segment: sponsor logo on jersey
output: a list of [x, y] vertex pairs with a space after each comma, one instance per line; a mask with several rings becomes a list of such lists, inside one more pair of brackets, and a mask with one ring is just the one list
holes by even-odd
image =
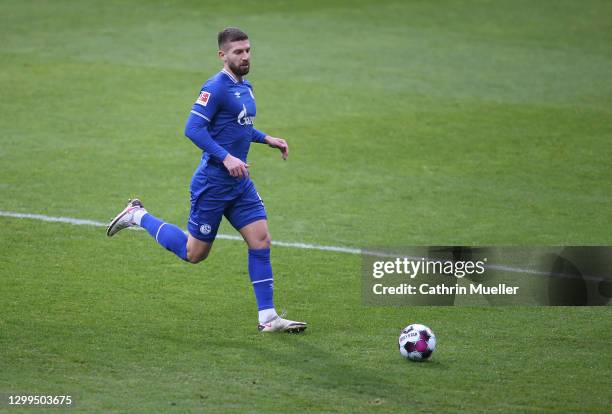
[[206, 106], [211, 95], [210, 93], [202, 90], [196, 101], [196, 103], [202, 105], [202, 106]]
[[253, 123], [254, 117], [247, 116], [247, 110], [244, 104], [241, 106], [243, 107], [242, 111], [238, 114], [237, 120], [238, 124], [243, 125], [252, 125]]
[[211, 226], [208, 224], [201, 224], [199, 228], [200, 232], [204, 235], [206, 235], [210, 234], [211, 230]]

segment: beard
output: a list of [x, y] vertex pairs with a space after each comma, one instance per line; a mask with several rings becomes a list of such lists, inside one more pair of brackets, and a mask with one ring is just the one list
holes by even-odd
[[250, 66], [250, 62], [243, 66], [241, 65], [235, 65], [231, 63], [229, 63], [229, 67], [232, 72], [237, 76], [241, 77], [249, 73]]

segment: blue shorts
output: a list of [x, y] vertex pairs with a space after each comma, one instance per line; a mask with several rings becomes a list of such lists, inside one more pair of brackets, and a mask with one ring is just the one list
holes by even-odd
[[215, 179], [211, 177], [205, 180], [203, 188], [195, 194], [192, 190], [191, 199], [191, 209], [188, 224], [188, 231], [194, 238], [211, 243], [215, 238], [223, 216], [227, 218], [233, 227], [238, 230], [255, 221], [267, 218], [263, 202], [256, 190], [253, 182], [249, 179], [227, 181]]

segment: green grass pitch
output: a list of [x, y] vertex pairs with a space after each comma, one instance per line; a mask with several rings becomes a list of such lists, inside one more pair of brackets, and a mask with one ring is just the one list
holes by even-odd
[[[105, 221], [115, 214], [129, 196], [138, 195], [153, 214], [185, 228], [189, 205], [188, 184], [200, 153], [183, 135], [184, 122], [202, 83], [219, 69], [214, 36], [221, 27], [237, 24], [249, 33], [253, 48], [252, 81], [258, 104], [257, 128], [289, 140], [289, 161], [263, 146], [251, 147], [251, 173], [268, 210], [273, 240], [340, 246], [612, 244], [612, 6], [607, 1], [318, 1], [314, 2], [50, 1], [1, 1], [0, 6], [0, 210]], [[273, 252], [277, 304], [311, 325], [305, 335], [261, 335], [256, 331], [255, 304], [246, 268], [246, 249], [240, 241], [218, 240], [208, 261], [196, 266], [184, 264], [154, 243], [144, 232], [124, 232], [109, 241], [103, 228], [0, 217], [0, 393], [71, 394], [76, 402], [72, 412], [357, 413], [426, 412], [607, 412], [612, 402], [612, 315], [609, 308], [441, 307], [364, 307], [360, 298], [360, 256], [275, 246]], [[402, 360], [395, 345], [400, 328], [414, 321], [430, 325], [438, 336], [438, 348], [430, 362], [417, 364]], [[4, 404], [0, 411], [25, 413]], [[221, 233], [236, 234], [224, 223]]]

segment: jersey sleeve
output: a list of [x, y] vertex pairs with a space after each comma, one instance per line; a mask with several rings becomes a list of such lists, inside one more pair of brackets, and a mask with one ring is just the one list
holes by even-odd
[[194, 144], [207, 153], [217, 161], [222, 162], [229, 152], [219, 145], [211, 136], [208, 130], [210, 124], [221, 107], [222, 103], [222, 95], [218, 86], [212, 83], [207, 82], [202, 88], [198, 97], [192, 107], [185, 129], [185, 134]]
[[254, 128], [252, 129], [251, 142], [261, 143], [265, 143], [264, 138], [265, 140], [266, 134]]
[[222, 162], [228, 154], [228, 151], [219, 145], [211, 136], [208, 131], [209, 121], [197, 112], [192, 109], [185, 128], [185, 134], [194, 144], [207, 153], [218, 162]]
[[204, 84], [195, 102], [192, 107], [192, 112], [196, 112], [204, 118], [211, 122], [222, 106], [222, 100], [223, 96], [222, 85], [215, 82], [211, 82], [209, 81]]

